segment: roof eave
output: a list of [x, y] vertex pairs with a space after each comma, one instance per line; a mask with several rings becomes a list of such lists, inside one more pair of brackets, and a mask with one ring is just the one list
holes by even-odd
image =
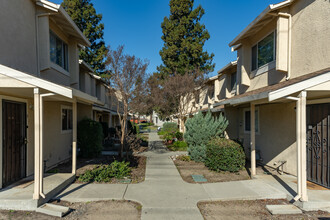
[[295, 0], [286, 0], [284, 1], [276, 4], [272, 4], [266, 7], [251, 23], [238, 35], [232, 40], [229, 44], [230, 47], [234, 46], [240, 43], [239, 41], [244, 38], [244, 36], [253, 26], [264, 18], [268, 13], [286, 6], [290, 5]]
[[67, 21], [72, 27], [79, 36], [81, 41], [79, 41], [80, 44], [84, 46], [90, 47], [91, 45], [90, 41], [89, 41], [77, 26], [75, 23], [68, 14], [62, 6], [60, 6], [59, 9], [59, 11]]

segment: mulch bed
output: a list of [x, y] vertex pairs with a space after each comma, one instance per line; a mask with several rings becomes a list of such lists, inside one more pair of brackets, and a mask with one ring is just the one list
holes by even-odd
[[204, 164], [200, 162], [190, 161], [183, 161], [176, 159], [174, 162], [183, 180], [189, 183], [196, 183], [193, 179], [191, 175], [203, 175], [207, 180], [208, 181], [204, 183], [225, 182], [232, 181], [245, 180], [250, 179], [249, 173], [248, 173], [246, 169], [240, 171], [236, 173], [226, 172], [217, 172], [209, 170]]
[[25, 211], [18, 211], [0, 210], [0, 219], [15, 219], [38, 220], [43, 220], [48, 219], [52, 220], [56, 219], [75, 220], [85, 219], [110, 220], [132, 220], [141, 219], [141, 211], [142, 207], [139, 203], [131, 201], [121, 200], [114, 200], [110, 201], [89, 202], [83, 203], [71, 203], [60, 201], [54, 201], [51, 203], [69, 207], [71, 211], [67, 215], [62, 218], [55, 217], [35, 212]]
[[[79, 176], [83, 174], [88, 170], [93, 170], [96, 166], [101, 165], [105, 165], [110, 164], [115, 160], [121, 161], [119, 157], [113, 156], [99, 156], [101, 157], [91, 159], [79, 158], [78, 157], [77, 164], [77, 172], [76, 176], [77, 176], [75, 183], [82, 183], [78, 181]], [[145, 178], [146, 162], [146, 157], [144, 156], [133, 156], [129, 158], [130, 166], [132, 169], [131, 178], [130, 176], [131, 182], [132, 183], [138, 183], [143, 182]], [[68, 160], [68, 162], [61, 164], [54, 168], [47, 172], [66, 173], [71, 173], [72, 162]], [[112, 181], [106, 183], [112, 184], [110, 183], [120, 183], [121, 180], [113, 179]]]
[[265, 209], [266, 205], [289, 204], [287, 200], [249, 200], [243, 201], [223, 201], [203, 202], [199, 202], [198, 206], [205, 220], [214, 219], [235, 219], [239, 220], [244, 219], [284, 219], [282, 220], [291, 219], [330, 219], [330, 213], [322, 211], [304, 212], [298, 215], [274, 215], [270, 214], [266, 208]]

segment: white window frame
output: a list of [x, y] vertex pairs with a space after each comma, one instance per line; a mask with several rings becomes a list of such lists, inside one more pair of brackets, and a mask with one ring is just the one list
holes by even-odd
[[[72, 129], [64, 130], [63, 129], [63, 120], [62, 118], [63, 110], [71, 110], [72, 112], [72, 117], [73, 115], [73, 111], [71, 106], [61, 105], [61, 109], [60, 113], [61, 119], [61, 129], [60, 127], [61, 131], [61, 135], [62, 134], [72, 133]], [[73, 119], [72, 118], [72, 123], [73, 123]], [[73, 128], [73, 124], [72, 125]]]
[[[251, 47], [251, 64], [250, 69], [251, 75], [252, 77], [257, 76], [268, 71], [272, 69], [275, 69], [276, 65], [276, 35], [275, 35], [277, 30], [275, 29], [274, 29], [263, 36], [263, 38], [253, 45]], [[265, 39], [268, 35], [272, 34], [272, 32], [274, 37], [273, 50], [273, 60], [259, 67], [258, 64], [258, 43]], [[252, 58], [253, 60], [252, 53], [252, 48], [255, 47], [255, 45], [257, 49], [256, 52], [256, 64], [257, 66], [255, 70], [252, 70]]]
[[[255, 111], [257, 111], [256, 115], [254, 116], [257, 118], [258, 118], [256, 126], [256, 128], [259, 128], [257, 129], [259, 130], [254, 133], [260, 135], [260, 112], [259, 107], [255, 107]], [[251, 108], [244, 108], [243, 111], [243, 126], [244, 132], [245, 134], [249, 134], [252, 132], [250, 131], [245, 130], [246, 126], [245, 126], [246, 124], [245, 113], [251, 110], [249, 109]]]
[[[66, 75], [70, 75], [69, 72], [69, 47], [67, 42], [66, 42], [57, 35], [54, 31], [50, 30], [49, 31], [49, 56], [51, 57], [49, 57], [51, 65], [52, 68], [60, 72], [65, 74]], [[51, 51], [50, 49], [51, 45], [50, 38], [51, 40], [51, 35], [53, 35], [62, 42], [62, 47], [66, 56], [65, 55], [65, 59], [64, 56], [62, 61], [64, 66], [61, 66], [55, 62], [52, 61], [51, 56]], [[65, 44], [67, 49], [65, 52], [63, 45], [64, 44]], [[66, 62], [67, 69], [65, 69], [65, 64]]]

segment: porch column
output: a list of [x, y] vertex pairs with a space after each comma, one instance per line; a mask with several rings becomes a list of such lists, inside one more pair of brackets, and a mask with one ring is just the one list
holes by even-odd
[[256, 160], [255, 143], [255, 104], [253, 103], [251, 103], [250, 108], [250, 112], [251, 116], [250, 119], [251, 120], [250, 125], [251, 123], [250, 130], [250, 138], [251, 156], [251, 175], [254, 176], [256, 175]]
[[300, 182], [301, 194], [301, 201], [308, 201], [307, 190], [307, 172], [306, 159], [307, 161], [306, 154], [306, 95], [307, 97], [306, 91], [302, 91], [299, 95], [300, 112], [300, 163], [300, 175], [301, 175], [300, 179], [301, 183]]
[[35, 154], [34, 161], [34, 190], [33, 199], [39, 199], [41, 190], [40, 185], [40, 138], [41, 134], [40, 125], [40, 93], [39, 88], [34, 88], [34, 146], [35, 144], [34, 151], [34, 156]]
[[72, 133], [73, 135], [72, 140], [73, 138], [72, 147], [72, 174], [76, 174], [76, 169], [77, 151], [77, 102], [75, 98], [72, 105], [72, 118], [73, 116], [72, 125]]

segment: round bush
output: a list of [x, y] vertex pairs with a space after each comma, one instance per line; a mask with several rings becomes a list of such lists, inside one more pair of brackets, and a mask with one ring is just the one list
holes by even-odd
[[213, 139], [207, 144], [206, 149], [206, 156], [205, 165], [211, 170], [218, 171], [224, 171], [237, 172], [245, 167], [245, 154], [241, 145], [231, 140], [217, 137]]

